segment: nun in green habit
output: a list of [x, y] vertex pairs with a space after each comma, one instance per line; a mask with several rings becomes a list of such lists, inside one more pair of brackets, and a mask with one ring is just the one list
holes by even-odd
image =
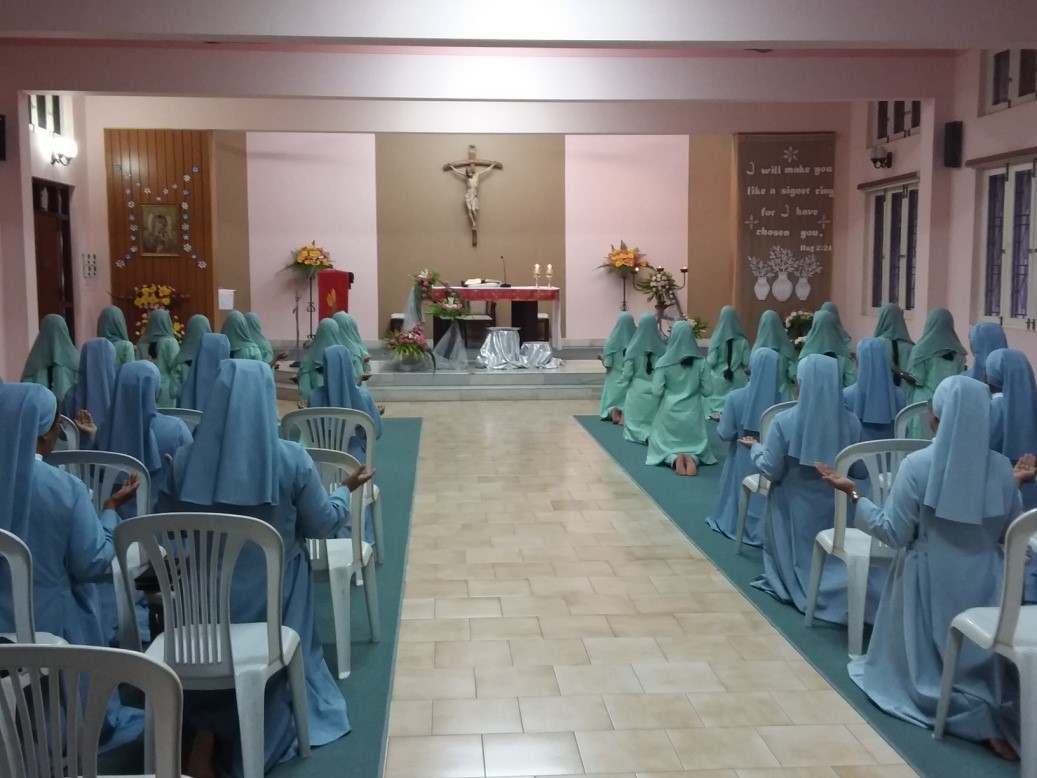
[[370, 360], [370, 354], [361, 337], [356, 320], [352, 315], [346, 312], [341, 311], [334, 314], [332, 318], [336, 321], [339, 329], [340, 337], [339, 345], [347, 346], [352, 354], [354, 371], [360, 381], [367, 380], [363, 377], [368, 373], [367, 364]]
[[849, 343], [844, 337], [845, 333], [835, 316], [827, 310], [821, 309], [814, 315], [810, 331], [799, 355], [800, 361], [813, 354], [829, 355], [837, 360], [843, 388], [856, 383], [856, 368], [850, 352]]
[[322, 387], [325, 383], [323, 368], [324, 355], [327, 348], [341, 344], [341, 335], [337, 322], [332, 318], [323, 318], [319, 323], [311, 343], [302, 356], [298, 373], [298, 387], [300, 407], [308, 407], [310, 396], [315, 389]]
[[111, 305], [104, 308], [100, 313], [97, 324], [97, 337], [104, 338], [110, 341], [115, 348], [115, 368], [117, 373], [122, 365], [136, 360], [133, 344], [129, 338], [124, 312], [116, 306]]
[[768, 348], [777, 352], [779, 356], [778, 374], [780, 395], [790, 399], [793, 395], [793, 383], [795, 379], [796, 367], [798, 356], [779, 315], [774, 310], [765, 310], [761, 316], [758, 327], [757, 336], [752, 349], [752, 354], [762, 348]]
[[615, 424], [621, 424], [625, 395], [625, 388], [622, 384], [622, 371], [625, 352], [636, 331], [636, 324], [632, 315], [625, 311], [619, 314], [615, 326], [605, 342], [601, 359], [606, 372], [601, 398], [599, 417], [603, 420], [610, 420]]
[[197, 354], [203, 335], [211, 333], [211, 326], [207, 317], [201, 314], [195, 314], [188, 321], [184, 338], [174, 363], [170, 384], [170, 391], [175, 402], [179, 399], [181, 387], [187, 379], [192, 364]]
[[150, 311], [144, 333], [137, 342], [136, 351], [137, 358], [151, 360], [160, 372], [160, 390], [156, 405], [160, 408], [176, 408], [176, 397], [173, 393], [174, 385], [173, 376], [180, 347], [173, 330], [172, 320], [168, 311], [160, 308]]
[[706, 361], [712, 373], [713, 392], [704, 411], [706, 416], [721, 413], [727, 394], [733, 389], [745, 387], [748, 382], [747, 370], [750, 356], [750, 345], [735, 309], [731, 306], [724, 306], [721, 311], [718, 322], [711, 336]]
[[852, 343], [852, 338], [842, 324], [839, 310], [836, 304], [830, 301], [827, 301], [822, 304], [820, 309], [829, 313], [835, 318], [837, 326], [846, 345], [850, 347]]
[[706, 424], [705, 403], [713, 392], [715, 379], [706, 359], [697, 345], [692, 325], [685, 320], [674, 323], [665, 354], [657, 361], [652, 374], [652, 393], [661, 400], [650, 431], [646, 464], [651, 465], [665, 464], [676, 469], [678, 475], [696, 476], [699, 464], [713, 464], [717, 461], [709, 446]]
[[[938, 385], [945, 379], [963, 372], [966, 355], [966, 350], [955, 332], [953, 316], [947, 308], [934, 308], [928, 314], [922, 336], [912, 349], [907, 371], [900, 375], [909, 383], [908, 398], [910, 404], [932, 400]], [[908, 426], [908, 437], [920, 439], [926, 437], [923, 419], [916, 419]]]
[[628, 345], [624, 358], [620, 385], [625, 394], [624, 411], [624, 439], [646, 445], [661, 398], [652, 392], [652, 375], [655, 365], [666, 351], [666, 343], [660, 335], [654, 313], [645, 313], [640, 316], [635, 334]]
[[[914, 345], [907, 328], [902, 310], [896, 303], [886, 303], [881, 307], [876, 326], [874, 337], [883, 341], [886, 345], [891, 364], [895, 371], [907, 371]], [[899, 387], [902, 382], [901, 377], [896, 375], [893, 382]]]
[[79, 353], [70, 337], [68, 327], [64, 318], [57, 314], [47, 314], [41, 323], [39, 332], [27, 358], [20, 381], [42, 385], [51, 390], [57, 398], [59, 407], [67, 391], [78, 382], [79, 368]]
[[262, 360], [268, 364], [272, 364], [275, 360], [275, 356], [272, 345], [263, 332], [261, 320], [258, 314], [254, 312], [248, 312], [245, 315], [252, 341], [259, 347], [262, 356]]
[[261, 349], [252, 339], [250, 328], [246, 318], [240, 311], [231, 309], [221, 329], [221, 333], [228, 337], [230, 343], [232, 359], [248, 359], [264, 361]]

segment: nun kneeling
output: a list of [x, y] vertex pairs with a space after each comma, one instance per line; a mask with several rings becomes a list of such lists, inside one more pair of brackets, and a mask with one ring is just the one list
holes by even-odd
[[639, 318], [636, 333], [628, 345], [624, 356], [621, 383], [625, 391], [623, 422], [625, 439], [637, 443], [646, 444], [659, 406], [660, 398], [652, 390], [652, 374], [656, 365], [666, 351], [666, 343], [660, 335], [654, 314], [646, 313]]

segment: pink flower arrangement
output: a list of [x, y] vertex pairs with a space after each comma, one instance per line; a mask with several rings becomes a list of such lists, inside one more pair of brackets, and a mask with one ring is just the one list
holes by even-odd
[[384, 342], [386, 347], [402, 359], [408, 358], [417, 359], [423, 358], [429, 351], [429, 347], [421, 323], [410, 329], [392, 333], [385, 338]]

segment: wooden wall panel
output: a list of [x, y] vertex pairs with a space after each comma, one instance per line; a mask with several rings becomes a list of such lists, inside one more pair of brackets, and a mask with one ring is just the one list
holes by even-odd
[[[169, 285], [190, 297], [170, 311], [184, 324], [192, 314], [201, 313], [212, 319], [215, 311], [212, 245], [213, 241], [210, 157], [211, 132], [203, 131], [105, 129], [111, 276], [113, 301], [125, 311], [132, 340], [140, 312], [132, 303], [133, 287], [153, 283]], [[141, 256], [145, 226], [143, 205], [173, 205], [177, 210], [176, 256]]]

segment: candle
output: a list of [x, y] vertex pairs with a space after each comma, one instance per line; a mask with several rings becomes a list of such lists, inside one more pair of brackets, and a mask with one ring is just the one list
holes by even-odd
[[535, 263], [534, 268], [534, 275], [539, 275], [540, 269], [540, 265], [539, 263]]
[[547, 270], [546, 272], [548, 276], [552, 275], [552, 265], [549, 263], [547, 266]]

